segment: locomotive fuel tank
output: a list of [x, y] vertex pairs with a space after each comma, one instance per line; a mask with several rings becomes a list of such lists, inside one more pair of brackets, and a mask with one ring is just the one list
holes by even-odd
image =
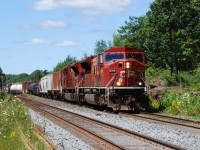
[[90, 104], [99, 105], [99, 95], [95, 94], [85, 94], [85, 101]]

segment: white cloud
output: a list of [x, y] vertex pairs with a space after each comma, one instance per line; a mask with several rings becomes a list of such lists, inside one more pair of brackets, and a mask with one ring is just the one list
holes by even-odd
[[43, 28], [54, 28], [67, 27], [67, 24], [61, 21], [53, 21], [48, 20], [41, 22], [37, 25]]
[[82, 11], [83, 13], [92, 15], [104, 13], [114, 13], [122, 11], [129, 7], [131, 4], [131, 0], [39, 0], [34, 4], [33, 9], [36, 10], [49, 10], [61, 8], [65, 7], [78, 8], [82, 9]]
[[75, 42], [71, 41], [68, 41], [67, 40], [63, 41], [54, 43], [55, 46], [64, 46], [62, 47], [67, 46], [79, 46], [79, 44]]
[[28, 40], [22, 43], [29, 44], [48, 44], [54, 46], [63, 46], [61, 47], [70, 46], [80, 46], [80, 44], [76, 42], [67, 40], [54, 42], [55, 41], [50, 41], [37, 38], [33, 38], [33, 39]]
[[24, 42], [27, 44], [48, 44], [49, 42], [49, 41], [41, 39], [35, 38], [32, 39]]
[[20, 28], [25, 29], [30, 29], [32, 26], [30, 24], [26, 24], [21, 26], [20, 27]]
[[38, 23], [26, 24], [19, 26], [23, 29], [25, 29], [38, 28], [38, 27], [43, 29], [56, 28], [65, 28], [69, 26], [64, 22], [62, 21], [53, 21], [49, 20], [45, 20]]
[[80, 21], [84, 22], [97, 23], [99, 20], [96, 19], [98, 18], [92, 17], [88, 17], [83, 19]]

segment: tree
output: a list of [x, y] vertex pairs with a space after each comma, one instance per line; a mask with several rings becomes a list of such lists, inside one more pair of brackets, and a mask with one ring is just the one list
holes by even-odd
[[80, 59], [83, 60], [87, 58], [90, 57], [87, 53], [88, 52], [84, 52], [83, 55], [84, 56]]
[[68, 65], [73, 64], [77, 61], [76, 57], [73, 57], [70, 55], [69, 54], [63, 62], [59, 62], [56, 66], [57, 67], [54, 67], [53, 71], [56, 72], [60, 70], [64, 67]]
[[33, 71], [30, 75], [30, 77], [29, 77], [31, 82], [39, 82], [41, 78], [49, 73], [47, 70], [41, 71], [43, 70], [37, 70]]
[[[144, 16], [140, 17], [129, 17], [129, 21], [125, 21], [125, 25], [121, 27], [119, 29], [117, 34], [114, 34], [113, 38], [113, 42], [115, 47], [132, 47], [137, 48], [145, 52], [148, 59], [150, 55], [149, 54], [150, 49], [152, 49], [152, 43], [150, 42], [153, 42], [152, 38], [150, 38], [150, 34], [152, 33], [151, 29], [148, 24], [148, 16]], [[157, 63], [155, 63], [155, 64], [148, 60], [147, 62], [148, 62], [148, 65], [152, 65], [151, 66], [156, 64], [157, 66]]]
[[189, 70], [194, 69], [198, 62], [200, 55], [198, 52], [200, 49], [200, 40], [198, 36], [200, 35], [200, 28], [199, 30], [200, 24], [199, 19], [200, 13], [199, 8], [200, 8], [199, 4], [200, 0], [167, 0], [169, 1], [161, 0], [155, 0], [151, 6], [151, 10], [148, 14], [149, 20], [149, 25], [154, 33], [151, 34], [153, 39], [152, 43], [154, 50], [154, 56], [157, 52], [157, 57], [160, 57], [170, 68], [172, 74], [175, 72], [177, 75], [179, 71], [184, 70]]
[[5, 74], [3, 74], [3, 71], [0, 66], [0, 89], [2, 89], [3, 85], [2, 85], [4, 82], [5, 78]]
[[120, 27], [117, 34], [114, 35], [113, 40], [114, 46], [136, 47], [146, 52], [147, 59], [148, 65], [163, 68], [170, 68], [171, 74], [175, 73], [177, 76], [180, 71], [185, 70], [192, 70], [196, 68], [199, 64], [200, 54], [200, 37], [199, 39], [200, 31], [200, 0], [156, 0], [150, 5], [150, 10], [145, 16], [141, 17], [129, 17], [129, 21], [126, 21], [124, 26]]
[[113, 43], [111, 41], [107, 41], [107, 49], [114, 47]]
[[103, 52], [104, 51], [108, 49], [108, 47], [106, 43], [107, 42], [103, 40], [99, 40], [101, 41], [97, 41], [95, 44], [94, 53], [96, 55]]
[[114, 46], [121, 47], [134, 47], [136, 48], [143, 49], [143, 51], [146, 47], [144, 45], [146, 31], [145, 33], [145, 17], [129, 17], [129, 21], [125, 21], [125, 25], [121, 27], [120, 28], [117, 34], [114, 34], [113, 40]]
[[6, 76], [6, 83], [12, 83], [23, 82], [30, 81], [29, 75], [25, 73], [22, 73], [18, 75], [14, 75], [8, 74]]

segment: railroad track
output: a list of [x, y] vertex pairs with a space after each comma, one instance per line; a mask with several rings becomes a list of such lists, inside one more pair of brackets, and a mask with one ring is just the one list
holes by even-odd
[[56, 150], [56, 149], [52, 142], [40, 131], [35, 127], [34, 126], [34, 131], [38, 138], [40, 138], [45, 144], [47, 149], [50, 150]]
[[23, 98], [24, 102], [31, 108], [41, 112], [48, 116], [52, 117], [58, 121], [63, 123], [66, 124], [72, 128], [74, 128], [86, 136], [96, 141], [104, 147], [104, 149], [183, 149], [183, 148], [167, 143], [160, 141], [156, 139], [139, 134], [135, 132], [123, 129], [116, 126], [111, 125], [107, 123], [103, 122], [93, 119], [77, 114], [64, 110], [57, 108], [41, 103], [28, 99]]
[[[50, 140], [46, 138], [38, 129], [34, 127], [33, 130], [34, 128], [34, 134], [45, 143], [47, 149], [50, 150], [56, 150], [56, 149], [53, 144], [49, 141]], [[31, 143], [31, 142], [25, 135], [20, 127], [18, 127], [19, 134], [20, 134], [27, 149], [31, 150], [35, 150], [36, 149], [35, 145]]]
[[165, 123], [170, 125], [174, 125], [184, 127], [191, 129], [194, 129], [199, 130], [200, 128], [200, 121], [189, 120], [187, 119], [180, 118], [169, 116], [164, 115], [160, 114], [152, 113], [147, 113], [133, 114], [123, 113], [118, 114], [126, 117], [134, 118], [138, 118], [144, 120], [148, 120], [158, 122]]

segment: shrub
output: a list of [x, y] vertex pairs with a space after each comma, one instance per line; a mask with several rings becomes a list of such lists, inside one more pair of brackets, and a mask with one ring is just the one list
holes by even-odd
[[161, 104], [160, 100], [154, 99], [154, 98], [150, 96], [149, 100], [149, 104], [150, 110], [154, 112], [158, 112], [160, 110]]
[[200, 98], [199, 96], [184, 90], [180, 90], [180, 91], [167, 92], [162, 96], [162, 100], [161, 104], [163, 108], [163, 112], [171, 114], [181, 115], [188, 116], [198, 117], [200, 113]]

